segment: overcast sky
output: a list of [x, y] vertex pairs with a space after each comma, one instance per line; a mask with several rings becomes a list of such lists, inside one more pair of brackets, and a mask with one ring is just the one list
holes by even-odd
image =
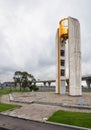
[[81, 39], [82, 61], [82, 73], [85, 74], [91, 74], [91, 0], [0, 0], [0, 81], [8, 81], [12, 80], [13, 75], [15, 71], [19, 70], [22, 71], [26, 71], [32, 74], [37, 78], [35, 79], [55, 79], [56, 70], [55, 64], [56, 66], [55, 49], [55, 40], [56, 30], [61, 19], [69, 16], [77, 18], [80, 22], [81, 26]]

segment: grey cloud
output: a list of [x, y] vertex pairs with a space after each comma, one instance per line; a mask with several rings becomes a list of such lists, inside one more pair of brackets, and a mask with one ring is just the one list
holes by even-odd
[[[0, 66], [0, 79], [7, 80], [12, 79], [12, 76], [15, 70], [23, 70], [33, 74], [38, 78], [41, 79], [54, 79], [55, 77], [55, 66], [56, 62], [55, 51], [55, 40], [56, 30], [58, 26], [60, 19], [70, 16], [75, 17], [79, 19], [81, 25], [82, 49], [82, 63], [83, 73], [87, 72], [89, 74], [91, 61], [90, 59], [91, 51], [90, 53], [91, 48], [90, 44], [91, 38], [90, 40], [91, 34], [90, 36], [91, 20], [91, 7], [90, 9], [91, 1], [89, 0], [85, 0], [83, 3], [83, 0], [68, 0], [63, 0], [65, 1], [59, 0], [54, 1], [52, 0], [47, 1], [37, 0], [1, 0], [0, 3], [0, 47], [1, 45], [0, 58], [1, 63]], [[86, 67], [89, 66], [88, 68]]]

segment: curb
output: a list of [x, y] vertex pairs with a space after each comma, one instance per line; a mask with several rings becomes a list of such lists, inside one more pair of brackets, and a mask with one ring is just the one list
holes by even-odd
[[63, 127], [74, 128], [80, 130], [91, 130], [90, 128], [81, 127], [77, 126], [64, 124], [52, 122], [46, 121], [44, 122], [50, 124], [54, 125], [65, 126]]
[[14, 100], [10, 102], [20, 103], [29, 104], [31, 104], [35, 102], [33, 101], [28, 102], [24, 101], [20, 101]]
[[85, 109], [91, 110], [91, 106], [87, 106], [77, 105], [67, 105], [59, 103], [52, 103], [46, 102], [34, 101], [35, 102], [33, 103], [46, 105], [57, 106], [69, 108], [72, 108]]
[[82, 109], [86, 109], [91, 110], [91, 106], [87, 106], [79, 105], [62, 105], [62, 107], [75, 108]]
[[5, 115], [1, 113], [0, 112], [1, 115], [14, 118], [25, 120], [27, 121], [28, 120], [29, 121], [43, 123], [53, 125], [63, 126], [64, 127], [73, 128], [77, 130], [91, 130], [90, 128], [79, 127], [77, 126], [69, 125], [57, 123], [46, 121], [39, 121], [35, 120], [27, 119], [20, 117], [15, 116]]

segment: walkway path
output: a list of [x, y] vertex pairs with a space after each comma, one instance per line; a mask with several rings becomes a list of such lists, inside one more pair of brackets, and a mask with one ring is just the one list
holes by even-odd
[[[37, 103], [29, 104], [23, 104], [25, 103], [20, 104], [22, 107], [18, 109], [12, 110], [14, 111], [9, 111], [3, 112], [3, 114], [19, 117], [20, 117], [33, 120], [42, 121], [46, 118], [47, 118], [55, 112], [55, 111], [60, 110], [78, 111], [83, 112], [91, 112], [91, 108], [90, 110], [85, 109], [71, 108], [69, 108], [60, 106], [52, 105], [45, 104], [49, 102], [50, 103], [58, 103], [66, 105], [68, 104], [69, 105], [75, 105], [77, 104], [77, 100], [83, 98], [86, 100], [87, 105], [89, 105], [90, 107], [91, 101], [91, 93], [84, 93], [82, 97], [71, 97], [67, 95], [63, 95], [61, 96], [56, 94], [52, 92], [35, 92], [31, 93], [14, 93], [12, 94], [14, 98], [14, 100], [19, 101], [28, 102], [32, 101], [37, 102]], [[8, 95], [4, 95], [2, 98], [2, 102], [8, 103], [12, 103], [13, 102], [9, 102], [9, 100]], [[44, 104], [38, 104], [38, 101], [39, 102], [44, 102], [46, 103]]]

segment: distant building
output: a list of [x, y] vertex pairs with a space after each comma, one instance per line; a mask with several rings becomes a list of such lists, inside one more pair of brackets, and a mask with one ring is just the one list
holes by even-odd
[[1, 88], [5, 88], [14, 86], [14, 82], [5, 82], [1, 83]]

